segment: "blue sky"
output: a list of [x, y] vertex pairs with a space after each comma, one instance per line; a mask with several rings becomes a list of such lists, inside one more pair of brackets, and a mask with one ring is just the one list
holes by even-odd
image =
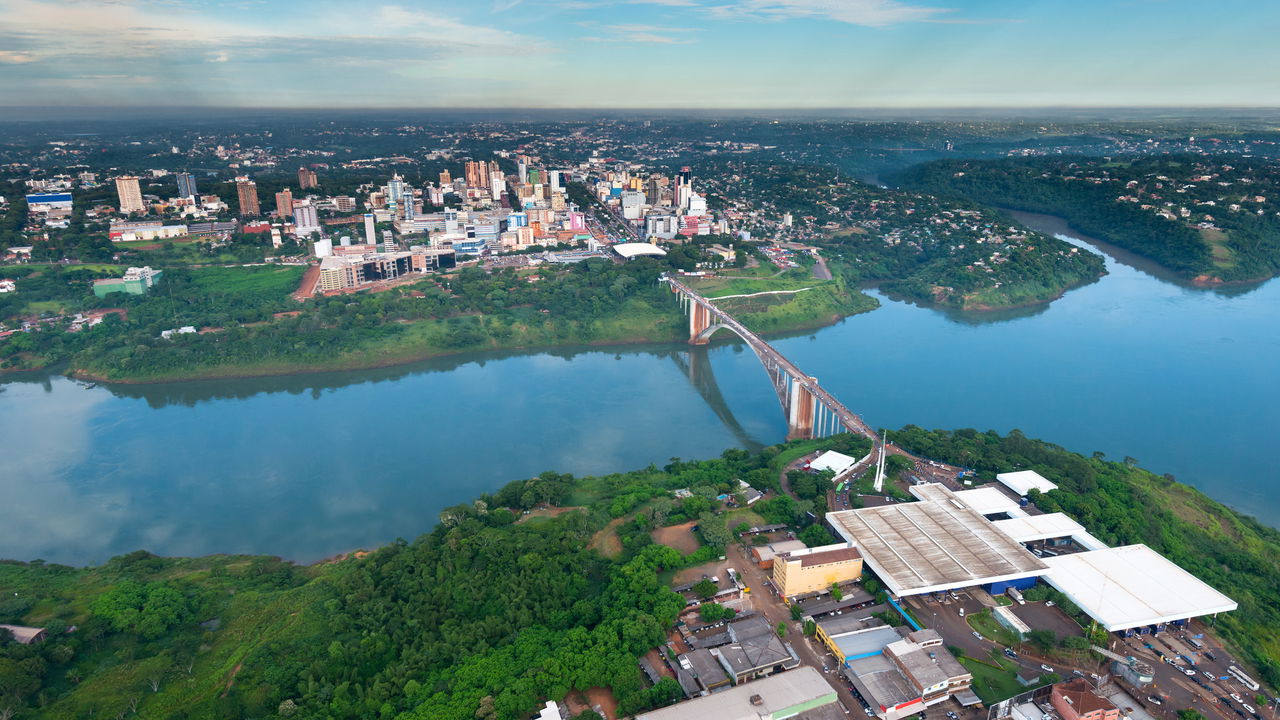
[[453, 0], [95, 0], [0, 0], [0, 105], [194, 105], [265, 107], [563, 107], [730, 108], [779, 107], [1278, 106], [1280, 101], [1280, 0]]

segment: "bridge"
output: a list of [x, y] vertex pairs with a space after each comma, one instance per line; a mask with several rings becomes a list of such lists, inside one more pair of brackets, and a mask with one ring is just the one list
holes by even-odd
[[717, 331], [726, 330], [740, 337], [757, 357], [769, 377], [788, 422], [788, 438], [819, 438], [847, 431], [867, 437], [873, 441], [873, 452], [835, 481], [839, 482], [869, 464], [869, 460], [882, 450], [882, 441], [870, 426], [820, 386], [816, 378], [807, 375], [774, 348], [728, 313], [674, 277], [664, 275], [663, 280], [680, 299], [683, 309], [689, 317], [689, 343], [695, 345], [706, 345]]

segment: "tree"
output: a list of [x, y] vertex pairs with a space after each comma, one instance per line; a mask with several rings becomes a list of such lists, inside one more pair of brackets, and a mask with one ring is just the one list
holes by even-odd
[[837, 602], [843, 600], [843, 593], [841, 589], [836, 582], [831, 584], [830, 589], [832, 598]]
[[692, 589], [696, 596], [705, 601], [715, 595], [718, 590], [717, 584], [708, 579], [704, 578], [695, 584]]
[[805, 528], [798, 534], [798, 538], [809, 547], [817, 547], [831, 544], [836, 542], [830, 531], [820, 524], [814, 524]]
[[779, 637], [784, 639], [786, 631], [786, 626], [785, 622], [779, 622], [776, 627], [776, 631]]
[[1038, 649], [1043, 652], [1047, 652], [1057, 645], [1058, 640], [1057, 635], [1054, 631], [1047, 629], [1035, 629], [1027, 633], [1027, 640]]
[[817, 624], [815, 620], [806, 620], [803, 625], [803, 634], [808, 637], [812, 637], [816, 634]]
[[803, 613], [802, 609], [797, 605], [790, 605], [790, 613], [792, 620], [797, 621], [801, 620]]
[[705, 603], [699, 607], [699, 614], [703, 622], [712, 623], [733, 618], [737, 614], [735, 610], [723, 606], [716, 603]]
[[1201, 713], [1195, 710], [1189, 708], [1180, 710], [1177, 713], [1178, 720], [1206, 720], [1205, 716]]

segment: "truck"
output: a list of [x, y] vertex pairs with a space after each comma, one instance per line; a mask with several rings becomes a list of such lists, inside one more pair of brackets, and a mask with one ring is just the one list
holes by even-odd
[[1025, 605], [1025, 601], [1020, 591], [1015, 588], [1011, 587], [1006, 590], [1008, 596], [1020, 605]]

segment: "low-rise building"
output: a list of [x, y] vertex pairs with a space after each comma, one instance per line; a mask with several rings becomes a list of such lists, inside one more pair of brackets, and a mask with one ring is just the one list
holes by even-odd
[[1120, 710], [1113, 702], [1094, 693], [1092, 688], [1086, 679], [1077, 677], [1069, 681], [1057, 684], [1051, 689], [1050, 702], [1064, 720], [1119, 720]]
[[95, 296], [101, 297], [114, 292], [125, 292], [129, 294], [141, 295], [146, 293], [159, 279], [164, 272], [145, 266], [140, 268], [136, 267], [129, 267], [122, 278], [116, 278], [95, 280], [93, 288]]
[[896, 720], [919, 712], [927, 707], [954, 697], [963, 705], [979, 704], [979, 700], [971, 690], [972, 676], [943, 645], [941, 636], [935, 631], [926, 629], [909, 633], [903, 638], [885, 645], [882, 653], [869, 655], [849, 661], [844, 674], [880, 720]]
[[845, 720], [846, 716], [840, 708], [836, 691], [816, 669], [807, 666], [710, 695], [696, 698], [667, 707], [637, 715], [635, 720], [786, 720], [790, 718], [805, 720]]
[[799, 540], [782, 540], [770, 543], [766, 545], [753, 547], [751, 552], [753, 559], [761, 569], [771, 569], [778, 554], [802, 550], [807, 548], [806, 544]]
[[862, 571], [862, 558], [857, 549], [848, 544], [842, 543], [777, 554], [774, 560], [773, 569], [773, 582], [784, 598], [822, 590], [834, 584], [850, 582], [860, 578]]
[[24, 626], [5, 624], [0, 624], [0, 631], [6, 631], [11, 634], [15, 642], [26, 645], [36, 643], [41, 641], [47, 639], [47, 633], [45, 629], [41, 628]]

